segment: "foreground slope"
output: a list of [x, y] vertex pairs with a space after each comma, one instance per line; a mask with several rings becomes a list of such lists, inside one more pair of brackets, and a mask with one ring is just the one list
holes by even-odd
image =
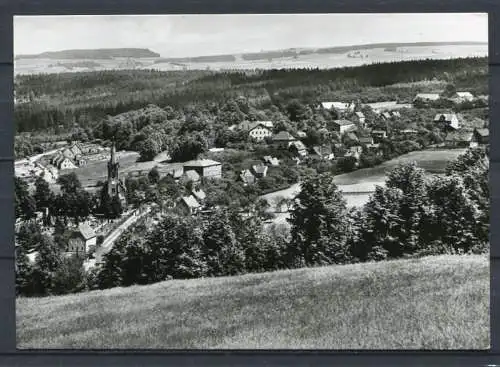
[[164, 282], [152, 285], [97, 291], [83, 294], [39, 299], [17, 299], [18, 348], [264, 348], [403, 349], [414, 348], [437, 349], [489, 349], [489, 262], [487, 256], [469, 256], [442, 256], [417, 259], [296, 270], [232, 277]]

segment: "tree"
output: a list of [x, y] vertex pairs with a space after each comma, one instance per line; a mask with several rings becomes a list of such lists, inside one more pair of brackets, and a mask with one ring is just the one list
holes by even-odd
[[410, 162], [405, 164], [401, 164], [394, 168], [388, 175], [386, 182], [387, 188], [399, 189], [402, 194], [399, 204], [399, 216], [402, 222], [402, 231], [399, 239], [402, 244], [404, 253], [410, 254], [420, 247], [421, 221], [424, 215], [424, 209], [427, 198], [425, 171], [417, 167], [416, 162]]
[[81, 182], [80, 182], [76, 173], [72, 172], [67, 174], [59, 176], [57, 180], [57, 182], [61, 187], [62, 192], [65, 193], [75, 193], [79, 191], [82, 187]]
[[50, 189], [48, 182], [41, 177], [38, 177], [35, 182], [35, 192], [34, 196], [36, 204], [36, 207], [40, 209], [49, 207], [54, 197], [53, 193]]
[[63, 294], [74, 293], [82, 291], [85, 287], [85, 271], [83, 265], [83, 259], [80, 257], [75, 255], [70, 257], [62, 258], [60, 263], [54, 274], [52, 293], [60, 295]]
[[193, 220], [170, 215], [167, 215], [152, 233], [148, 237], [146, 244], [151, 254], [152, 262], [152, 271], [150, 272], [156, 280], [163, 280], [168, 278], [183, 279], [200, 277], [204, 275], [206, 271], [206, 266], [202, 258], [203, 239], [201, 230]]
[[55, 275], [62, 262], [62, 259], [60, 251], [52, 239], [47, 236], [43, 236], [41, 242], [38, 247], [38, 255], [36, 256], [35, 263], [33, 267], [32, 277], [33, 281], [33, 293], [36, 295], [52, 295], [55, 288]]
[[192, 159], [196, 159], [200, 154], [208, 150], [208, 144], [205, 138], [199, 133], [195, 133], [188, 136], [184, 135], [180, 136], [177, 143], [173, 145], [170, 154], [172, 161], [177, 162], [184, 162]]
[[323, 174], [315, 176], [307, 177], [301, 186], [301, 192], [296, 196], [294, 208], [290, 211], [291, 237], [291, 244], [297, 263], [309, 266], [329, 264], [345, 262], [347, 255], [346, 242], [348, 234], [345, 219], [347, 212], [346, 203], [337, 187], [333, 182], [331, 174]]
[[244, 254], [236, 238], [233, 230], [229, 223], [228, 213], [222, 210], [217, 210], [209, 219], [208, 224], [203, 233], [204, 247], [204, 251], [203, 256], [207, 264], [207, 268], [208, 275], [214, 276], [235, 275], [244, 272]]
[[28, 258], [26, 249], [22, 246], [16, 247], [16, 295], [30, 296], [33, 292], [33, 268]]
[[158, 183], [160, 179], [160, 175], [158, 169], [155, 167], [149, 171], [148, 176], [149, 181], [153, 184], [157, 184]]
[[15, 176], [15, 212], [16, 218], [22, 218], [28, 220], [34, 218], [36, 214], [36, 202], [34, 198], [29, 194], [28, 187], [27, 183], [21, 179]]

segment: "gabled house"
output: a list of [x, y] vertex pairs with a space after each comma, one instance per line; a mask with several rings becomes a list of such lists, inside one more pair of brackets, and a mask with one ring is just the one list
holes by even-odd
[[192, 195], [195, 199], [196, 199], [199, 204], [200, 202], [200, 204], [204, 202], [206, 198], [206, 194], [203, 190], [199, 189], [197, 190], [195, 189], [191, 191]]
[[489, 129], [487, 128], [481, 128], [479, 129], [475, 129], [474, 132], [474, 141], [481, 145], [488, 144], [489, 142]]
[[87, 160], [83, 157], [81, 155], [77, 155], [75, 158], [75, 162], [78, 167], [83, 167], [87, 165]]
[[255, 177], [250, 170], [246, 169], [244, 170], [242, 170], [238, 177], [239, 180], [245, 185], [251, 185], [255, 183]]
[[362, 146], [357, 145], [355, 146], [351, 146], [347, 151], [345, 155], [346, 156], [350, 156], [354, 157], [359, 160], [360, 157], [363, 151], [363, 150]]
[[74, 157], [81, 156], [83, 153], [81, 149], [78, 144], [74, 144], [69, 148], [74, 155]]
[[360, 111], [356, 112], [355, 112], [352, 118], [353, 118], [353, 120], [363, 126], [365, 126], [366, 120], [366, 118], [363, 112], [358, 112]]
[[62, 156], [63, 156], [69, 159], [73, 159], [75, 158], [75, 154], [71, 149], [67, 148], [61, 152]]
[[372, 144], [367, 144], [365, 147], [367, 153], [379, 155], [379, 156], [382, 155], [382, 151], [380, 149], [380, 144], [376, 143]]
[[285, 131], [280, 131], [280, 132], [272, 137], [273, 145], [283, 149], [287, 149], [289, 148], [291, 143], [296, 141], [296, 140], [289, 132]]
[[256, 178], [262, 178], [267, 176], [268, 166], [261, 164], [257, 165], [253, 165], [252, 168], [252, 172]]
[[270, 156], [265, 156], [264, 155], [263, 160], [267, 165], [272, 166], [279, 166], [280, 163], [278, 158]]
[[467, 91], [462, 91], [464, 92], [456, 92], [456, 96], [455, 96], [454, 100], [459, 103], [468, 101], [469, 102], [474, 100], [474, 98], [473, 94]]
[[79, 225], [77, 230], [72, 231], [69, 237], [66, 252], [73, 253], [85, 256], [88, 253], [91, 246], [96, 246], [97, 242], [97, 237], [95, 232], [87, 223], [83, 223]]
[[298, 153], [298, 156], [303, 157], [307, 156], [307, 149], [305, 145], [300, 141], [294, 141], [290, 143], [289, 148], [291, 151], [296, 152], [297, 155]]
[[194, 160], [186, 162], [183, 165], [184, 172], [192, 170], [197, 172], [200, 177], [208, 178], [213, 179], [218, 179], [222, 177], [222, 163], [207, 159], [201, 159], [199, 160]]
[[64, 158], [58, 162], [57, 167], [57, 168], [61, 170], [72, 169], [76, 168], [76, 165], [69, 159], [65, 157], [66, 158]]
[[310, 149], [311, 156], [316, 157], [323, 160], [331, 160], [335, 157], [333, 152], [330, 146], [326, 145], [324, 146], [315, 146]]
[[352, 131], [356, 129], [356, 127], [354, 123], [348, 120], [337, 120], [333, 121], [332, 126], [334, 130], [342, 135], [350, 131]]
[[261, 121], [259, 122], [243, 122], [238, 125], [237, 124], [237, 128], [246, 132], [247, 132], [250, 138], [257, 141], [262, 141], [266, 138], [272, 136], [272, 132], [273, 124], [271, 121]]
[[344, 157], [347, 151], [346, 147], [344, 145], [340, 143], [335, 143], [337, 144], [333, 144], [333, 153], [335, 156], [336, 157]]
[[185, 196], [180, 198], [177, 204], [177, 208], [178, 208], [186, 215], [191, 215], [195, 214], [201, 209], [201, 205], [200, 204], [195, 198], [193, 195], [189, 195], [191, 196]]
[[446, 113], [442, 113], [444, 114], [437, 114], [434, 119], [435, 123], [440, 125], [440, 127], [444, 129], [446, 128], [459, 129], [459, 122], [458, 117], [454, 114]]

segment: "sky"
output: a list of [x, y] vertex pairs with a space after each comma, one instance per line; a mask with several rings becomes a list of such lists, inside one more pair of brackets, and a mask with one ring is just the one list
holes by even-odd
[[300, 14], [278, 15], [149, 15], [77, 16], [14, 16], [14, 54], [35, 54], [47, 51], [56, 51], [69, 49], [122, 48], [148, 48], [164, 57], [189, 57], [194, 56], [252, 52], [289, 48], [312, 47], [329, 47], [392, 42], [422, 42], [471, 41], [488, 42], [488, 14], [470, 13], [395, 14]]

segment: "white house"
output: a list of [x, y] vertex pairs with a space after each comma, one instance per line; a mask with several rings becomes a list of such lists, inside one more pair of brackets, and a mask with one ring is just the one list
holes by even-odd
[[414, 102], [418, 100], [425, 102], [427, 102], [436, 101], [440, 99], [440, 95], [436, 93], [420, 93], [419, 95], [418, 93], [414, 99]]
[[353, 111], [355, 106], [354, 103], [334, 102], [322, 102], [319, 107], [328, 110], [332, 110], [332, 109], [336, 110], [341, 113], [349, 112]]
[[469, 92], [458, 92], [457, 91], [455, 100], [458, 102], [474, 101], [474, 96]]
[[272, 130], [264, 125], [259, 123], [253, 123], [253, 125], [248, 131], [249, 137], [257, 141], [262, 141], [266, 138], [272, 136]]

